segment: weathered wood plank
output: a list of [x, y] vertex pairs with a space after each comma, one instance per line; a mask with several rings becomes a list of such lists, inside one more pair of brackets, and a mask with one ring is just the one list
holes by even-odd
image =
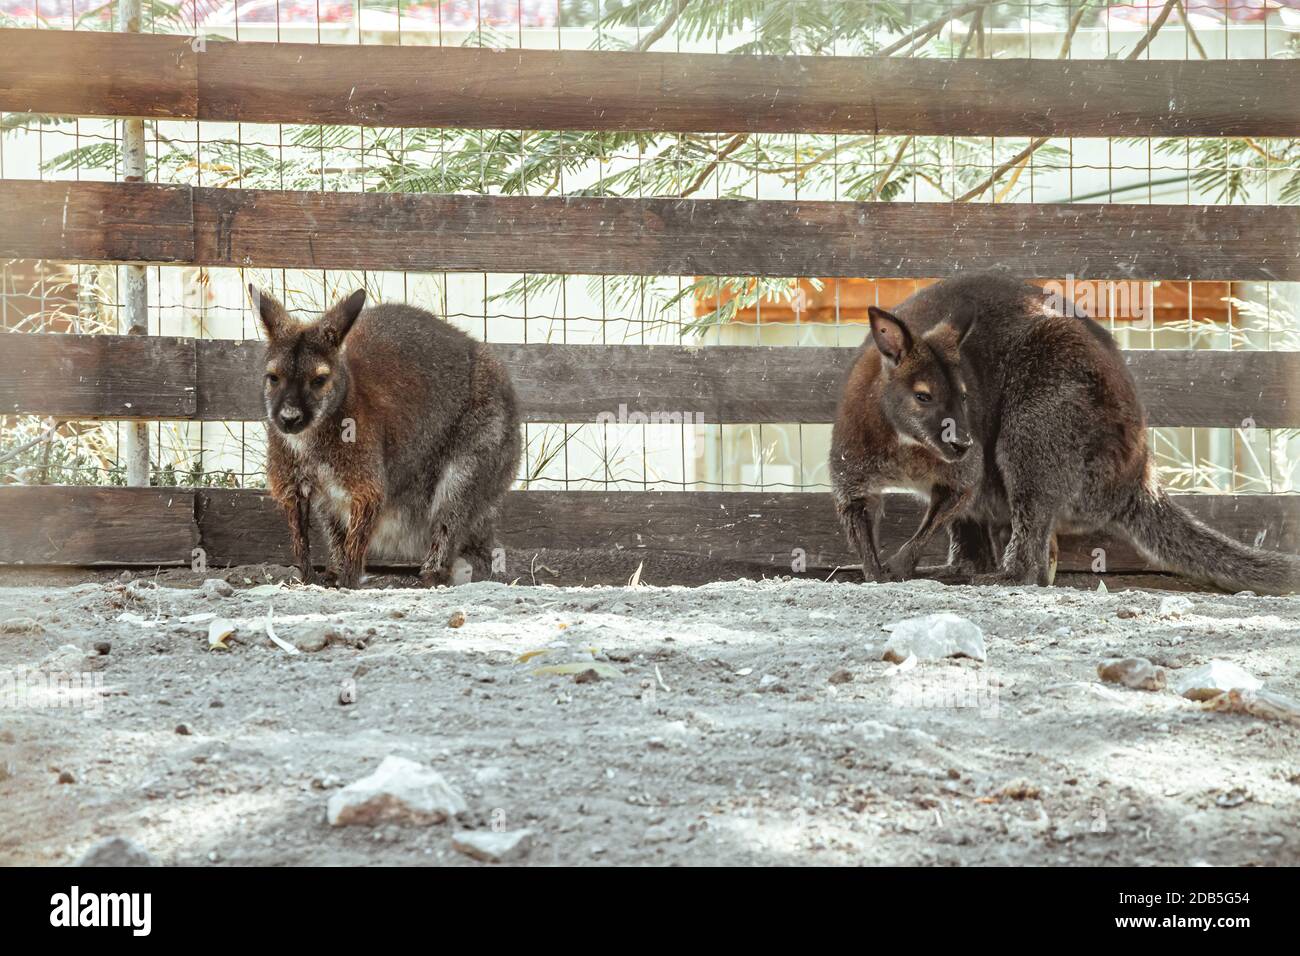
[[121, 183], [0, 180], [0, 252], [0, 258], [50, 259], [61, 262], [129, 262], [152, 263], [188, 262], [194, 258], [194, 221], [189, 187]]
[[[854, 564], [844, 543], [827, 494], [702, 492], [514, 492], [508, 497], [499, 531], [509, 566], [525, 568], [536, 550], [663, 556], [679, 555], [749, 565], [755, 573], [788, 574], [799, 548], [811, 572]], [[0, 493], [0, 564], [59, 565], [152, 564], [178, 566], [190, 564], [193, 547], [202, 547], [209, 567], [261, 562], [290, 563], [290, 554], [283, 516], [265, 493], [256, 491], [58, 487], [2, 487]], [[1291, 552], [1300, 551], [1300, 496], [1185, 496], [1177, 496], [1199, 518], [1240, 540]], [[1124, 573], [1149, 569], [1128, 545], [1101, 537], [1073, 538], [1063, 542], [1061, 570], [1090, 570], [1095, 547], [1106, 548], [1107, 572]], [[890, 496], [882, 529], [885, 547], [897, 546], [913, 529], [920, 513], [914, 499]], [[931, 557], [940, 558], [943, 546], [936, 546]]]
[[187, 262], [207, 266], [610, 274], [937, 277], [998, 269], [1029, 277], [1300, 280], [1300, 206], [1233, 206], [880, 203], [473, 196], [382, 193], [326, 193], [197, 188], [115, 183], [50, 183], [0, 180], [0, 218], [26, 226], [0, 232], [0, 256], [79, 261]]
[[40, 29], [0, 29], [0, 110], [28, 113], [88, 116], [130, 116], [168, 118], [195, 118], [199, 111], [197, 54], [191, 37]]
[[13, 414], [33, 413], [65, 418], [94, 419], [191, 419], [197, 414], [195, 340], [189, 339], [136, 336], [112, 336], [0, 333], [0, 413]]
[[[771, 574], [789, 573], [796, 549], [802, 549], [809, 570], [854, 565], [827, 494], [800, 493], [658, 492], [538, 492], [514, 492], [508, 497], [499, 532], [510, 565], [528, 567], [528, 552], [543, 549], [630, 553], [647, 552], [690, 555], [769, 568]], [[291, 563], [284, 518], [269, 497], [254, 491], [203, 490], [200, 508], [200, 527], [209, 562], [217, 565], [260, 562]], [[1177, 499], [1220, 531], [1252, 544], [1263, 532], [1262, 546], [1300, 552], [1300, 496], [1182, 496]], [[1149, 565], [1128, 545], [1100, 536], [1068, 539], [1062, 546], [1062, 570], [1090, 570], [1095, 547], [1105, 548], [1108, 572], [1147, 570]], [[921, 514], [918, 504], [911, 497], [889, 496], [881, 529], [886, 548], [896, 548], [914, 531]], [[936, 543], [929, 556], [937, 560], [945, 553], [946, 543]]]
[[[715, 423], [813, 423], [833, 421], [843, 382], [857, 350], [850, 348], [708, 346], [704, 347], [492, 344], [492, 352], [506, 364], [518, 394], [524, 419], [531, 422], [587, 422], [645, 415], [665, 424], [685, 420]], [[145, 418], [252, 421], [262, 419], [262, 342], [250, 341], [14, 334], [4, 339], [0, 357], [0, 412], [55, 415], [70, 418]], [[1261, 428], [1300, 427], [1300, 352], [1126, 351], [1151, 425], [1239, 428], [1250, 422]]]
[[891, 133], [959, 135], [1291, 135], [1300, 130], [1300, 108], [1272, 92], [1300, 81], [1300, 71], [1289, 61], [1143, 61], [967, 60], [514, 50], [245, 43], [212, 45], [200, 71], [200, 111], [203, 118], [410, 127], [434, 126], [491, 128], [748, 132]]
[[584, 198], [289, 192], [195, 188], [196, 263], [202, 265], [366, 269], [607, 274], [934, 277], [1001, 269], [1026, 277], [1300, 280], [1300, 207], [1234, 206], [892, 203]]
[[0, 564], [93, 566], [98, 565], [189, 565], [192, 549], [198, 545], [198, 526], [194, 519], [194, 493], [187, 489], [43, 486], [38, 487], [0, 486]]
[[907, 58], [800, 57], [595, 51], [496, 50], [432, 47], [210, 42], [202, 46], [188, 37], [0, 29], [0, 109], [61, 114], [165, 116], [227, 121], [360, 125], [365, 126], [709, 132], [901, 133], [955, 135], [1192, 136], [1289, 136], [1300, 132], [1300, 105], [1275, 91], [1297, 86], [1300, 64], [1286, 60], [1153, 61], [960, 60]]

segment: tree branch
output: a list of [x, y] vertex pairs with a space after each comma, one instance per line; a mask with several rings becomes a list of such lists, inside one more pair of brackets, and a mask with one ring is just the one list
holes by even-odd
[[[957, 199], [956, 202], [965, 202], [978, 197], [996, 183], [1008, 170], [1025, 161], [1051, 138], [1045, 136], [1036, 138], [1023, 150], [1010, 160], [998, 167], [980, 184]], [[1149, 45], [1166, 22], [1180, 0], [1167, 0], [1159, 15], [1137, 45], [1124, 59], [1129, 61], [1136, 60]], [[1067, 53], [1082, 13], [1081, 9], [1064, 42], [1058, 59], [1063, 59]]]
[[647, 34], [635, 45], [634, 50], [638, 52], [644, 52], [668, 32], [684, 10], [690, 0], [676, 0], [668, 14]]

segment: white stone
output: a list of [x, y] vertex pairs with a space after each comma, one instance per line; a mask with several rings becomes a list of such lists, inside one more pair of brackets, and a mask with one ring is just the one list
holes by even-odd
[[1158, 611], [1158, 616], [1165, 618], [1175, 618], [1184, 616], [1192, 611], [1193, 607], [1192, 601], [1185, 597], [1175, 595], [1164, 597], [1161, 601]]
[[904, 620], [890, 626], [892, 632], [882, 655], [883, 660], [899, 663], [913, 655], [920, 660], [936, 660], [949, 657], [965, 656], [981, 661], [987, 658], [982, 630], [972, 622], [955, 614], [945, 612]]
[[1262, 681], [1238, 666], [1226, 661], [1216, 659], [1196, 667], [1175, 672], [1170, 679], [1173, 689], [1181, 696], [1195, 700], [1206, 700], [1232, 689], [1254, 691], [1262, 687]]
[[528, 829], [505, 831], [481, 830], [471, 831], [458, 831], [453, 834], [452, 841], [453, 848], [469, 856], [489, 862], [509, 862], [525, 857], [531, 848], [533, 832]]
[[394, 755], [386, 757], [375, 772], [335, 792], [328, 801], [328, 821], [332, 826], [355, 825], [373, 825], [392, 822], [425, 825], [440, 823], [467, 809], [466, 801], [439, 773], [414, 761]]

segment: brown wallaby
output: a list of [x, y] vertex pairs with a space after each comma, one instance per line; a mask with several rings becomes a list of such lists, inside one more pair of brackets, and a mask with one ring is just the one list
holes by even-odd
[[[1300, 558], [1249, 547], [1205, 526], [1172, 500], [1159, 485], [1147, 443], [1145, 415], [1121, 353], [1108, 332], [1068, 303], [1055, 302], [1038, 287], [1002, 276], [986, 275], [948, 280], [923, 289], [890, 313], [872, 311], [872, 334], [850, 374], [834, 432], [830, 464], [836, 504], [850, 542], [860, 550], [867, 575], [910, 576], [925, 539], [946, 522], [950, 537], [950, 565], [970, 564], [982, 583], [1050, 583], [1055, 533], [1104, 531], [1124, 535], [1149, 559], [1167, 569], [1228, 590], [1286, 593], [1300, 588]], [[876, 554], [874, 523], [882, 487], [908, 487], [930, 495], [930, 508], [916, 536], [883, 566]], [[1009, 528], [1010, 535], [999, 562], [993, 548]]]
[[520, 456], [519, 420], [514, 392], [504, 369], [485, 346], [423, 309], [390, 303], [363, 310], [366, 292], [358, 289], [310, 324], [294, 320], [274, 297], [249, 286], [267, 336], [264, 399], [268, 421], [268, 485], [288, 518], [294, 552], [305, 583], [314, 580], [308, 532], [313, 504], [331, 544], [325, 584], [357, 588], [368, 558], [421, 563], [420, 580], [430, 585], [451, 583], [453, 565], [460, 556], [469, 564], [474, 580], [491, 576], [494, 525], [504, 496], [514, 480]]

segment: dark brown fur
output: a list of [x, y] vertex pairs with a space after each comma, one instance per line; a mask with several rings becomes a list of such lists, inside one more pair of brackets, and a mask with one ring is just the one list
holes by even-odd
[[[1109, 332], [1065, 303], [1051, 303], [1040, 289], [1002, 276], [978, 276], [945, 281], [925, 289], [898, 307], [895, 318], [923, 342], [944, 323], [974, 321], [955, 358], [938, 352], [920, 359], [960, 377], [969, 391], [969, 424], [978, 468], [953, 476], [950, 464], [914, 448], [904, 456], [889, 431], [898, 402], [890, 399], [890, 380], [904, 370], [883, 368], [870, 340], [851, 373], [835, 429], [830, 463], [836, 503], [850, 541], [860, 548], [868, 574], [883, 572], [863, 517], [877, 507], [882, 486], [903, 485], [929, 493], [938, 516], [923, 523], [922, 530], [949, 521], [950, 565], [971, 564], [983, 583], [1050, 583], [1056, 533], [1101, 531], [1122, 534], [1161, 566], [1230, 590], [1247, 588], [1272, 593], [1292, 591], [1300, 584], [1300, 562], [1293, 556], [1251, 549], [1201, 524], [1171, 500], [1158, 484], [1147, 444], [1145, 416], [1132, 378]], [[886, 569], [896, 577], [914, 571], [916, 549], [905, 546]], [[989, 560], [1004, 537], [1006, 542], [995, 572], [988, 573]], [[955, 496], [960, 500], [954, 508], [943, 504]]]
[[395, 562], [421, 561], [421, 578], [428, 584], [449, 584], [457, 556], [466, 558], [476, 579], [490, 576], [494, 527], [502, 499], [514, 480], [520, 453], [519, 422], [513, 390], [504, 369], [483, 345], [428, 312], [405, 305], [381, 305], [362, 310], [365, 294], [360, 290], [308, 325], [294, 321], [274, 298], [250, 287], [268, 337], [264, 394], [268, 418], [268, 485], [287, 515], [295, 555], [305, 582], [313, 579], [308, 530], [313, 509], [322, 520], [331, 546], [326, 583], [358, 587], [368, 556]]

